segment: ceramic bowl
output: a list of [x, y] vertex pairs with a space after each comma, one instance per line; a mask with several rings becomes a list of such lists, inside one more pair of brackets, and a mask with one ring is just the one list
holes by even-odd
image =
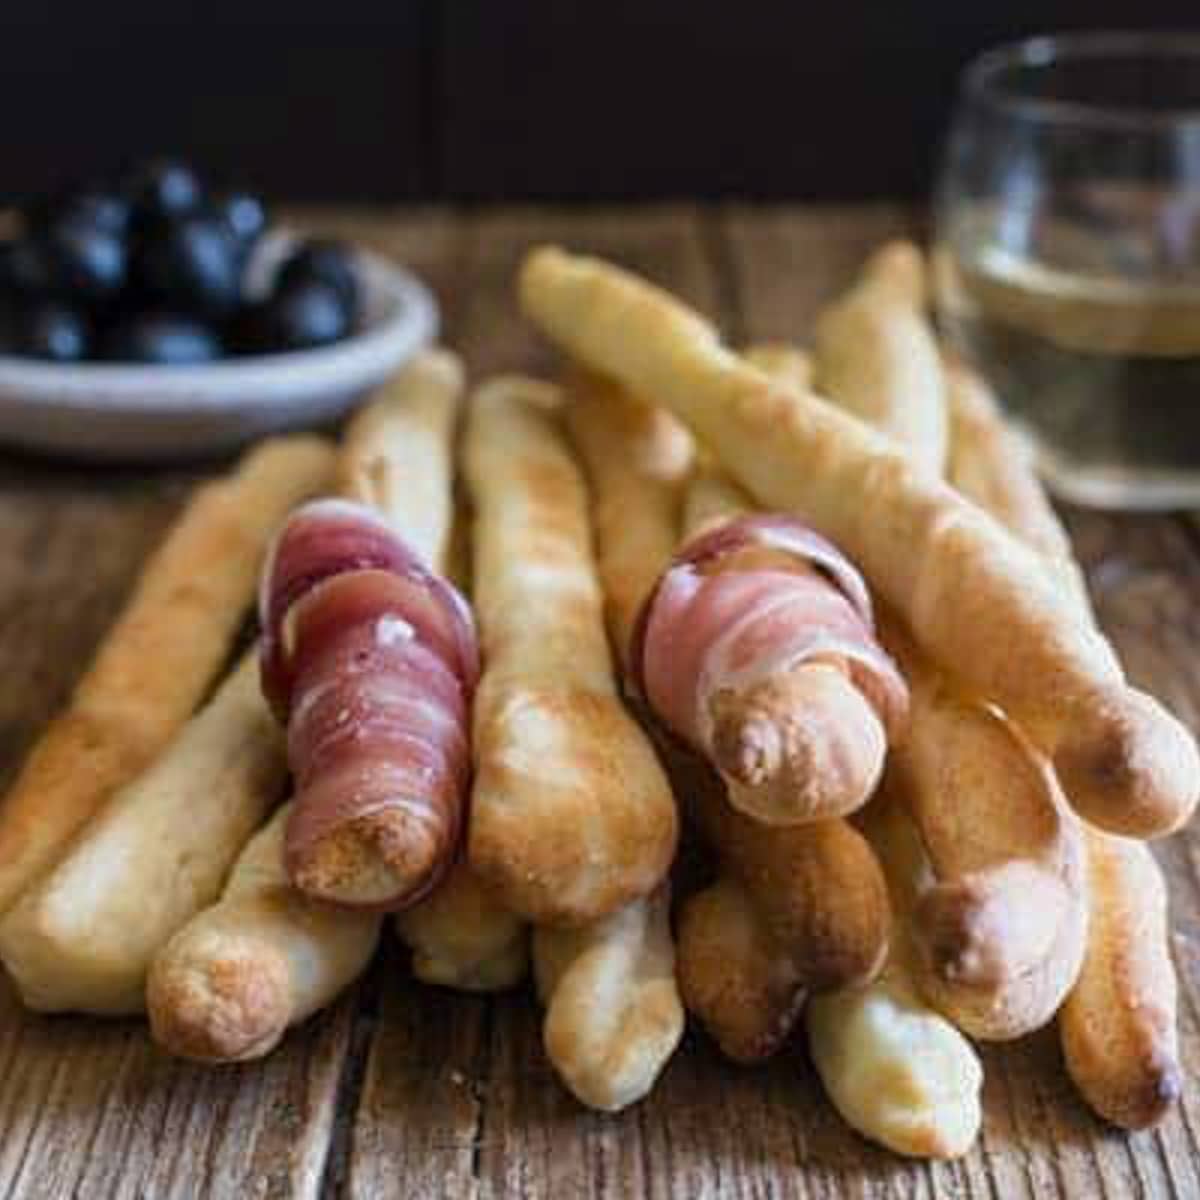
[[[327, 347], [184, 366], [96, 363], [63, 365], [0, 354], [0, 440], [26, 450], [92, 460], [180, 460], [228, 450], [266, 433], [327, 422], [345, 411], [435, 337], [438, 326], [437, 304], [427, 287], [410, 272], [376, 254], [358, 250], [354, 258], [362, 300], [358, 329], [347, 338]], [[298, 238], [280, 230], [265, 237], [249, 269], [246, 288], [251, 297], [264, 294], [279, 263]]]

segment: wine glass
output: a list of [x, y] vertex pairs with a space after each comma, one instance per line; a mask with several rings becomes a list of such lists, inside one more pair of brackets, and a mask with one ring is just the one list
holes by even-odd
[[934, 281], [939, 321], [951, 345], [982, 371], [1011, 415], [1035, 442], [1041, 468], [1053, 490], [1074, 502], [1105, 507], [1163, 508], [1200, 505], [1200, 35], [1090, 33], [1038, 38], [993, 49], [968, 66], [946, 148], [935, 205]]

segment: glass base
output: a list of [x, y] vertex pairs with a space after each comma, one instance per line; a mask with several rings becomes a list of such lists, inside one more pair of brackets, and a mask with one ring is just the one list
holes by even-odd
[[1074, 505], [1105, 510], [1151, 512], [1193, 508], [1200, 509], [1200, 467], [1194, 470], [1164, 469], [1083, 463], [1055, 449], [1035, 436], [1027, 426], [1021, 425], [1018, 430], [1032, 446], [1040, 474], [1050, 491], [1058, 498]]

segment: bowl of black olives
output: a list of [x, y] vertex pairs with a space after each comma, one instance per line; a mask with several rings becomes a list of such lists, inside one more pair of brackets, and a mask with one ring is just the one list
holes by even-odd
[[266, 432], [332, 420], [434, 337], [439, 321], [435, 301], [421, 281], [396, 263], [356, 247], [271, 226], [263, 202], [249, 192], [215, 191], [182, 161], [158, 160], [140, 165], [111, 182], [93, 183], [34, 200], [9, 219], [9, 237], [0, 240], [0, 439], [24, 448], [96, 459], [185, 458], [229, 449]]

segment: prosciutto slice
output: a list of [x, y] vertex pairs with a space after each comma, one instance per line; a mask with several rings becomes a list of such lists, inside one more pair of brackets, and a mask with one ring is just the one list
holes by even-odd
[[478, 649], [469, 607], [453, 586], [429, 569], [391, 528], [367, 507], [344, 501], [316, 501], [296, 511], [281, 530], [266, 564], [259, 595], [263, 692], [287, 729], [288, 756], [297, 793], [285, 840], [285, 856], [291, 881], [308, 894], [346, 904], [395, 909], [414, 903], [434, 886], [455, 855], [462, 834], [470, 765], [467, 725], [470, 700], [479, 675]]
[[[889, 732], [897, 730], [907, 711], [907, 688], [895, 664], [877, 642], [869, 593], [860, 574], [834, 546], [799, 521], [785, 516], [756, 514], [732, 520], [683, 545], [645, 603], [635, 634], [632, 658], [636, 684], [650, 706], [674, 733], [704, 753], [711, 747], [711, 697], [719, 690], [743, 691], [809, 660], [842, 661], [856, 686], [869, 698]], [[729, 560], [754, 548], [778, 552], [769, 558], [738, 564]]]

